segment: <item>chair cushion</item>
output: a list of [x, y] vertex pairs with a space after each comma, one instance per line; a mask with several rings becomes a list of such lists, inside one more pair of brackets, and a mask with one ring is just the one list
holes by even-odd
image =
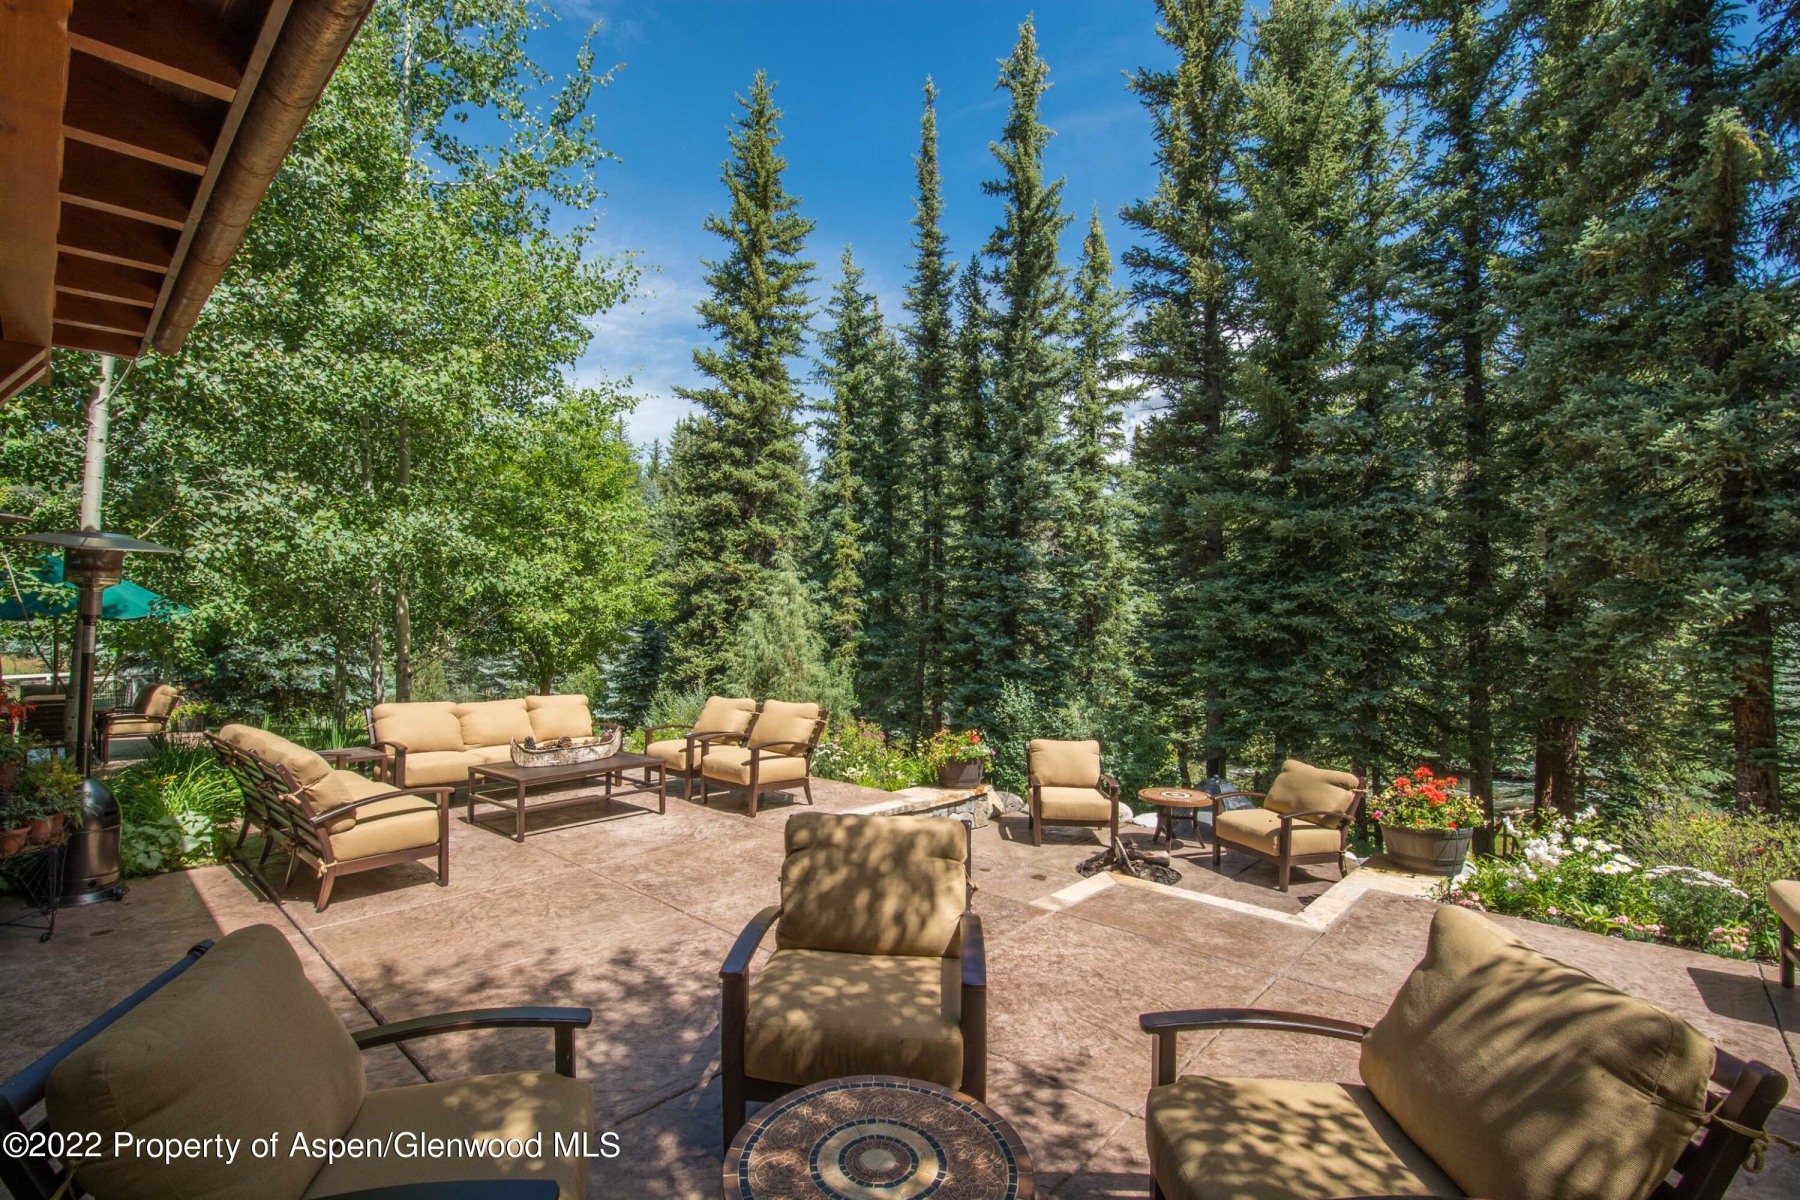
[[1097, 740], [1063, 741], [1036, 739], [1028, 742], [1028, 769], [1046, 787], [1097, 789], [1102, 773], [1100, 744]]
[[587, 696], [582, 694], [558, 694], [525, 696], [527, 715], [534, 736], [541, 742], [565, 736], [572, 738], [592, 736], [594, 731], [592, 715]]
[[[686, 738], [678, 738], [655, 741], [649, 744], [645, 751], [646, 755], [662, 759], [668, 770], [685, 772], [689, 769]], [[698, 750], [693, 757], [698, 761]], [[716, 746], [712, 749], [716, 752], [720, 747]]]
[[[730, 745], [709, 746], [701, 762], [706, 778], [746, 787], [750, 780], [751, 751], [745, 747]], [[797, 782], [807, 777], [807, 763], [805, 757], [774, 754], [763, 750], [758, 756], [758, 778], [760, 783], [778, 783]]]
[[353, 827], [343, 832], [334, 832], [330, 838], [332, 859], [337, 862], [435, 845], [439, 839], [440, 829], [436, 804], [422, 797], [403, 796], [371, 803], [359, 810], [359, 819]]
[[1041, 815], [1047, 820], [1091, 821], [1108, 824], [1113, 818], [1114, 803], [1109, 796], [1095, 788], [1045, 786], [1039, 791]]
[[694, 724], [694, 733], [730, 733], [742, 735], [749, 729], [756, 712], [756, 705], [753, 699], [713, 696], [707, 700]]
[[[1222, 842], [1248, 847], [1270, 856], [1278, 855], [1280, 818], [1275, 812], [1265, 809], [1240, 809], [1221, 812], [1215, 819], [1215, 834]], [[1334, 853], [1340, 850], [1343, 837], [1338, 830], [1323, 828], [1302, 818], [1293, 820], [1290, 842], [1291, 853], [1298, 855]]]
[[[1317, 768], [1298, 760], [1286, 760], [1264, 801], [1263, 807], [1275, 813], [1287, 813], [1327, 810], [1346, 814], [1362, 782], [1354, 774]], [[1316, 818], [1316, 823], [1332, 829], [1343, 824], [1344, 818], [1322, 818]]]
[[62, 1132], [102, 1133], [99, 1156], [82, 1159], [75, 1175], [83, 1187], [110, 1200], [165, 1200], [169, 1197], [294, 1198], [302, 1195], [318, 1167], [317, 1159], [283, 1155], [231, 1165], [216, 1157], [183, 1158], [167, 1163], [152, 1157], [111, 1155], [115, 1134], [127, 1131], [140, 1136], [182, 1138], [213, 1134], [250, 1140], [280, 1129], [284, 1146], [295, 1136], [335, 1138], [351, 1126], [364, 1099], [363, 1058], [331, 1008], [310, 982], [286, 938], [272, 925], [252, 925], [225, 936], [196, 963], [59, 1064], [48, 1081], [47, 1108], [53, 1127]]
[[403, 782], [404, 786], [465, 785], [468, 780], [468, 767], [475, 765], [484, 765], [487, 760], [480, 749], [410, 753], [406, 757], [405, 774]]
[[1467, 1193], [1495, 1200], [1556, 1196], [1560, 1200], [1639, 1200], [1662, 1181], [1699, 1125], [1715, 1051], [1703, 1036], [1675, 1017], [1528, 948], [1492, 923], [1464, 909], [1443, 905], [1434, 916], [1425, 956], [1361, 1047], [1362, 1079], [1403, 1130]]
[[105, 725], [106, 730], [113, 738], [156, 735], [165, 732], [167, 727], [166, 718], [155, 718], [134, 714], [121, 714], [106, 720]]
[[756, 744], [774, 742], [808, 743], [812, 738], [820, 713], [819, 706], [813, 703], [792, 703], [774, 700], [765, 702], [754, 726], [750, 741]]
[[1800, 930], [1800, 881], [1783, 881], [1779, 880], [1770, 882], [1767, 889], [1768, 903], [1782, 921], [1792, 930]]
[[246, 726], [239, 726], [235, 741], [240, 748], [270, 764], [286, 767], [290, 774], [304, 787], [315, 784], [331, 773], [332, 767], [326, 760], [315, 752], [269, 731]]
[[960, 958], [887, 957], [793, 949], [777, 950], [751, 978], [746, 1038], [746, 1073], [755, 1078], [800, 1085], [849, 1075], [882, 1074], [928, 1080], [954, 1089], [961, 1086], [963, 1045], [960, 1024]]
[[460, 726], [462, 749], [470, 749], [507, 744], [536, 736], [524, 700], [520, 698], [458, 704], [454, 710]]
[[[344, 804], [394, 790], [392, 784], [369, 779], [357, 772], [346, 769], [333, 769], [318, 782], [302, 790], [299, 796], [301, 807], [308, 816], [314, 816]], [[346, 832], [356, 824], [361, 811], [357, 809], [331, 825], [329, 832], [335, 834]]]
[[156, 684], [141, 694], [135, 707], [140, 714], [152, 718], [166, 719], [172, 713], [180, 698], [179, 690], [169, 684]]
[[781, 875], [782, 916], [776, 930], [778, 947], [874, 955], [939, 956], [960, 954], [961, 919], [967, 906], [968, 826], [952, 818], [806, 813], [792, 814], [784, 830], [786, 852]]
[[391, 1133], [470, 1139], [528, 1139], [541, 1131], [544, 1159], [513, 1158], [506, 1155], [447, 1155], [408, 1157], [374, 1155], [346, 1156], [324, 1166], [303, 1195], [309, 1200], [360, 1190], [411, 1183], [433, 1184], [461, 1180], [550, 1179], [558, 1183], [560, 1200], [578, 1200], [587, 1193], [587, 1163], [575, 1157], [554, 1155], [555, 1134], [594, 1133], [593, 1091], [588, 1083], [543, 1071], [478, 1076], [370, 1092], [345, 1137], [380, 1139]]
[[1148, 1092], [1145, 1120], [1146, 1138], [1154, 1176], [1169, 1200], [1313, 1200], [1356, 1195], [1458, 1195], [1458, 1190], [1386, 1115], [1364, 1086], [1268, 1079], [1184, 1077]]
[[412, 752], [460, 751], [465, 748], [462, 736], [462, 727], [456, 713], [457, 705], [449, 702], [411, 702], [376, 705], [372, 712], [375, 741], [397, 742]]

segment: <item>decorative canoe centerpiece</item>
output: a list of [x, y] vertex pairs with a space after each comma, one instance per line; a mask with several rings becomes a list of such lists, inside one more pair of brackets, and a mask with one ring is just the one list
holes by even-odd
[[611, 758], [622, 750], [623, 730], [620, 725], [608, 723], [597, 737], [562, 737], [541, 742], [534, 738], [512, 741], [510, 746], [511, 760], [518, 766], [565, 766]]

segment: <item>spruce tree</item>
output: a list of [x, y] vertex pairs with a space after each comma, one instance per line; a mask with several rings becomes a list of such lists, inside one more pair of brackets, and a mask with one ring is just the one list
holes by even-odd
[[806, 475], [798, 415], [800, 400], [787, 363], [803, 349], [813, 264], [801, 256], [813, 223], [798, 214], [798, 199], [785, 191], [777, 110], [766, 75], [758, 71], [730, 139], [732, 154], [721, 174], [731, 200], [726, 216], [709, 215], [704, 227], [727, 243], [726, 255], [707, 266], [708, 297], [696, 309], [717, 343], [694, 351], [694, 364], [712, 383], [676, 392], [701, 410], [683, 422], [672, 439], [665, 484], [669, 527], [675, 544], [669, 582], [675, 600], [670, 671], [677, 683], [694, 687], [715, 678], [738, 626], [778, 559], [796, 552], [805, 517]]
[[950, 507], [955, 489], [956, 419], [956, 348], [952, 305], [955, 273], [941, 226], [943, 207], [938, 159], [935, 85], [927, 78], [918, 157], [913, 272], [905, 295], [910, 322], [906, 332], [911, 372], [911, 409], [917, 452], [913, 468], [919, 520], [915, 599], [914, 733], [933, 733], [944, 725], [951, 664], [949, 635], [950, 559]]
[[958, 325], [955, 339], [954, 408], [955, 449], [950, 530], [947, 545], [949, 584], [946, 624], [947, 659], [951, 663], [948, 710], [951, 722], [968, 728], [990, 724], [1000, 692], [990, 675], [1002, 650], [1000, 614], [1009, 601], [1004, 583], [992, 570], [992, 557], [997, 551], [997, 509], [1002, 500], [994, 487], [1001, 441], [991, 404], [991, 319], [982, 284], [983, 269], [979, 254], [965, 264], [956, 287]]
[[872, 372], [870, 403], [864, 413], [866, 447], [859, 465], [863, 548], [864, 632], [856, 685], [867, 714], [881, 722], [884, 728], [911, 730], [917, 723], [913, 700], [916, 662], [914, 625], [918, 562], [918, 510], [915, 491], [916, 442], [910, 412], [911, 384], [900, 340], [882, 324], [872, 295], [868, 300], [879, 333], [868, 347]]
[[878, 402], [876, 392], [885, 385], [879, 353], [881, 325], [873, 296], [863, 290], [863, 272], [856, 266], [849, 246], [842, 254], [840, 281], [834, 285], [825, 309], [828, 325], [820, 334], [817, 379], [826, 387], [826, 397], [813, 424], [819, 476], [813, 494], [812, 580], [823, 598], [826, 638], [833, 663], [847, 671], [854, 671], [862, 650], [864, 591], [862, 572], [864, 503], [862, 471], [865, 456], [881, 452], [869, 436], [868, 419]]

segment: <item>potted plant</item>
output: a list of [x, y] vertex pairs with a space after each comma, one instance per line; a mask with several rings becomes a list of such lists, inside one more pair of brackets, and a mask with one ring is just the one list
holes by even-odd
[[204, 731], [208, 721], [214, 714], [214, 707], [208, 700], [186, 700], [174, 708], [170, 715], [170, 725], [173, 730], [180, 733], [196, 733]]
[[20, 772], [15, 788], [24, 813], [28, 819], [28, 841], [33, 844], [43, 844], [60, 837], [66, 825], [79, 823], [82, 811], [79, 791], [81, 778], [66, 758], [46, 757], [29, 764]]
[[32, 749], [38, 745], [35, 735], [28, 732], [14, 732], [9, 723], [0, 722], [0, 793], [12, 788]]
[[984, 766], [994, 754], [977, 730], [967, 730], [959, 733], [946, 730], [933, 737], [932, 756], [936, 763], [939, 786], [946, 788], [971, 788], [981, 784]]
[[29, 818], [25, 801], [15, 793], [0, 793], [0, 858], [10, 857], [24, 849], [29, 839]]
[[1431, 768], [1421, 765], [1409, 776], [1396, 777], [1376, 798], [1370, 809], [1371, 818], [1379, 824], [1387, 857], [1396, 867], [1421, 873], [1447, 876], [1457, 874], [1469, 849], [1474, 830], [1483, 820], [1483, 812], [1467, 792], [1459, 790], [1457, 776], [1438, 776]]

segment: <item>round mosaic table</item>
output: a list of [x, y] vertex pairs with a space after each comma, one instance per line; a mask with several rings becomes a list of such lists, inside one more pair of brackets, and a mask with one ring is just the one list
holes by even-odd
[[1035, 1195], [1030, 1158], [1010, 1125], [985, 1105], [955, 1091], [928, 1082], [885, 1076], [859, 1076], [826, 1081], [800, 1089], [766, 1105], [738, 1134], [725, 1158], [723, 1180], [724, 1200], [1026, 1200]]
[[[1180, 815], [1180, 810], [1188, 810], [1187, 815], [1191, 818], [1201, 810], [1212, 808], [1213, 796], [1205, 791], [1167, 787], [1148, 787], [1140, 790], [1138, 794], [1141, 801], [1157, 806], [1157, 826], [1151, 842], [1166, 841], [1171, 851], [1181, 845], [1175, 838], [1173, 828], [1175, 819]], [[1198, 821], [1195, 822], [1195, 833], [1198, 838]]]

